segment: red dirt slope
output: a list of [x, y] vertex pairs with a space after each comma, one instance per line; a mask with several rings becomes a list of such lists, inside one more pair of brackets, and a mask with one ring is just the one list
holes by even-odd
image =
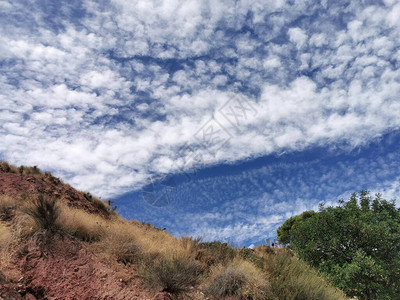
[[[88, 244], [65, 234], [56, 233], [46, 240], [43, 247], [43, 239], [47, 236], [40, 231], [31, 237], [18, 241], [12, 250], [12, 257], [8, 265], [0, 264], [0, 292], [0, 300], [5, 299], [98, 299], [171, 299], [167, 293], [156, 293], [146, 290], [142, 281], [138, 276], [122, 264], [110, 264], [98, 257], [90, 248]], [[0, 166], [0, 194], [7, 195], [17, 199], [25, 194], [34, 195], [41, 193], [54, 196], [61, 201], [65, 201], [72, 206], [83, 209], [90, 213], [96, 214], [109, 219], [110, 213], [106, 206], [102, 207], [86, 194], [75, 190], [49, 174], [38, 174], [34, 176], [5, 172]], [[11, 219], [3, 220], [2, 224], [12, 229], [16, 221], [13, 216]]]
[[63, 183], [57, 178], [49, 174], [41, 174], [37, 176], [26, 175], [22, 175], [14, 173], [7, 173], [0, 169], [0, 194], [4, 194], [15, 197], [18, 197], [24, 194], [34, 195], [40, 193], [51, 195], [66, 201], [69, 205], [77, 208], [81, 208], [90, 213], [98, 214], [106, 218], [109, 216], [109, 212], [106, 210], [98, 207], [92, 202], [87, 199], [88, 193], [79, 192], [68, 185]]

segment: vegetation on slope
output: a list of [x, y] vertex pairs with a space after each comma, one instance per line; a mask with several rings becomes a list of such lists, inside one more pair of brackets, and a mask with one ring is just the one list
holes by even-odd
[[395, 202], [383, 200], [378, 193], [373, 199], [367, 191], [363, 191], [358, 195], [354, 193], [347, 202], [341, 200], [338, 207], [321, 207], [321, 212], [305, 212], [299, 216], [288, 219], [278, 230], [278, 240], [283, 243], [290, 243], [290, 248], [301, 258], [320, 271], [335, 285], [352, 297], [356, 296], [360, 299], [397, 299], [400, 294], [400, 210], [396, 209]]
[[[171, 298], [217, 299], [347, 299], [342, 292], [328, 284], [317, 272], [294, 256], [290, 250], [282, 249], [275, 249], [265, 246], [258, 247], [253, 251], [249, 249], [235, 249], [225, 243], [215, 242], [205, 242], [187, 237], [175, 238], [164, 231], [147, 224], [122, 219], [105, 204], [96, 204], [108, 213], [93, 213], [91, 209], [82, 209], [83, 205], [56, 195], [47, 189], [46, 191], [31, 191], [27, 194], [9, 196], [0, 192], [0, 241], [1, 271], [11, 267], [13, 260], [27, 252], [26, 243], [32, 240], [40, 244], [44, 259], [53, 259], [52, 248], [55, 240], [65, 241], [66, 245], [84, 244], [86, 249], [110, 266], [122, 266], [128, 270], [130, 274], [137, 274], [146, 283], [149, 290], [167, 293]], [[23, 182], [27, 175], [32, 176], [33, 169], [23, 168], [19, 173]], [[11, 166], [5, 167], [3, 162], [2, 171], [16, 172], [22, 169]], [[45, 175], [36, 170], [34, 172], [38, 180]], [[86, 200], [77, 196], [82, 201], [93, 201], [93, 197], [84, 197]], [[63, 184], [56, 179], [52, 179], [54, 186]]]

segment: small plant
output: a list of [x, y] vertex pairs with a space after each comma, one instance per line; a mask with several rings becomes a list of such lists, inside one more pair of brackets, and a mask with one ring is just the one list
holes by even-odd
[[19, 173], [21, 177], [21, 179], [24, 173], [24, 167], [22, 164], [18, 169]]
[[198, 284], [201, 272], [201, 267], [197, 262], [186, 258], [173, 257], [172, 259], [164, 257], [157, 261], [150, 259], [147, 260], [142, 267], [142, 274], [144, 279], [151, 288], [171, 293], [171, 294], [178, 295], [182, 293], [188, 292], [190, 288]]
[[59, 227], [57, 224], [57, 220], [60, 214], [60, 210], [55, 201], [46, 197], [41, 193], [37, 198], [35, 198], [31, 206], [26, 207], [24, 211], [33, 219], [37, 226], [39, 230], [43, 230], [51, 232], [57, 231]]

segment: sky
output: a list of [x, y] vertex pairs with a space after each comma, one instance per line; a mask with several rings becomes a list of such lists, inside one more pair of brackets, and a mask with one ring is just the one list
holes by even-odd
[[153, 224], [177, 236], [189, 235], [209, 240], [218, 240], [241, 246], [261, 243], [276, 236], [276, 229], [289, 217], [310, 209], [317, 209], [320, 201], [334, 206], [337, 201], [363, 189], [382, 193], [385, 199], [398, 198], [400, 186], [400, 2], [396, 0], [369, 1], [245, 0], [227, 1], [131, 0], [82, 0], [56, 1], [0, 0], [0, 158], [16, 165], [35, 165], [54, 174], [73, 186], [114, 202], [121, 216]]

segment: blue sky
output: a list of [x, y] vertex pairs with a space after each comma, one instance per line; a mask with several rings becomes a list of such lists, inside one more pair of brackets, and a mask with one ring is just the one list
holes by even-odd
[[226, 241], [238, 245], [256, 244], [275, 235], [276, 228], [287, 218], [304, 210], [317, 208], [319, 202], [332, 203], [362, 189], [380, 192], [389, 200], [399, 194], [400, 92], [400, 2], [393, 0], [371, 1], [177, 1], [123, 0], [103, 1], [18, 1], [0, 0], [0, 157], [14, 164], [35, 165], [52, 172], [72, 185], [107, 199], [114, 199], [122, 216], [155, 224], [178, 236], [185, 234]]

